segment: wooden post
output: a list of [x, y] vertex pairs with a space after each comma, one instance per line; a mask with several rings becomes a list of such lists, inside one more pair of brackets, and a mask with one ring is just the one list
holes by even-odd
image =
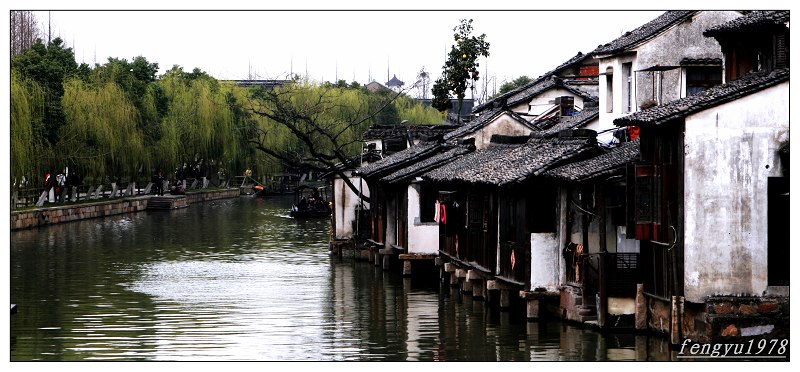
[[405, 277], [410, 277], [412, 273], [412, 264], [410, 260], [404, 260], [403, 263], [403, 271], [402, 275]]
[[608, 308], [608, 296], [607, 292], [608, 278], [608, 256], [606, 238], [606, 213], [604, 193], [604, 184], [598, 183], [596, 187], [596, 202], [597, 212], [599, 216], [598, 222], [599, 242], [599, 288], [598, 292], [600, 300], [598, 312], [598, 324], [601, 328], [605, 327]]
[[528, 299], [527, 302], [527, 318], [533, 320], [533, 319], [537, 319], [539, 318], [540, 308], [540, 300], [538, 299]]
[[383, 263], [382, 267], [384, 271], [389, 271], [390, 269], [390, 255], [386, 254], [384, 255], [383, 256]]
[[501, 310], [502, 310], [510, 308], [510, 290], [508, 289], [501, 289], [500, 292], [500, 306]]
[[670, 343], [673, 345], [677, 345], [681, 343], [682, 336], [682, 325], [681, 319], [683, 314], [684, 298], [681, 296], [671, 296], [671, 313], [670, 336]]
[[643, 330], [647, 329], [647, 303], [644, 294], [643, 284], [637, 284], [635, 312], [635, 330]]

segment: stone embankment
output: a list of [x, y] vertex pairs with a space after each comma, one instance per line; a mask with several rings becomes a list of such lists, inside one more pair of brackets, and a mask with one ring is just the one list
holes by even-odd
[[[10, 222], [12, 230], [29, 228], [74, 221], [143, 211], [147, 209], [150, 196], [136, 196], [130, 197], [101, 200], [91, 203], [75, 205], [62, 205], [12, 212]], [[227, 189], [193, 192], [185, 195], [189, 205], [196, 203], [226, 198], [239, 197], [239, 189]]]

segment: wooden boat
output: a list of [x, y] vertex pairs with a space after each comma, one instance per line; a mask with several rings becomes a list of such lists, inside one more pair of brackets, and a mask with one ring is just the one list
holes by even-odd
[[256, 185], [252, 187], [253, 191], [253, 195], [256, 196], [261, 197], [265, 197], [269, 195], [268, 189], [265, 187], [261, 185]]
[[301, 185], [295, 189], [295, 200], [290, 212], [290, 216], [294, 218], [312, 218], [327, 217], [332, 214], [331, 202], [328, 199], [327, 186]]

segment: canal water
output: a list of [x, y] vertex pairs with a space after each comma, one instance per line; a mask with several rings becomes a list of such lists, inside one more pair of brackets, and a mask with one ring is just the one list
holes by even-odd
[[615, 334], [606, 335], [556, 322], [529, 323], [511, 313], [498, 311], [435, 280], [404, 279], [397, 272], [387, 272], [366, 262], [329, 256], [328, 245], [330, 222], [326, 219], [298, 221], [287, 216], [292, 199], [243, 197], [196, 204], [182, 210], [145, 212], [12, 232], [10, 238], [10, 301], [18, 305], [18, 313], [10, 316], [11, 361], [133, 360], [150, 361], [444, 361], [675, 360], [661, 338]]

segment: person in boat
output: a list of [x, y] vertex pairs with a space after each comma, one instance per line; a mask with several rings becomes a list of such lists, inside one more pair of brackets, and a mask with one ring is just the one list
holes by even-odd
[[300, 201], [298, 205], [298, 209], [303, 210], [307, 208], [308, 206], [308, 202], [304, 196]]

